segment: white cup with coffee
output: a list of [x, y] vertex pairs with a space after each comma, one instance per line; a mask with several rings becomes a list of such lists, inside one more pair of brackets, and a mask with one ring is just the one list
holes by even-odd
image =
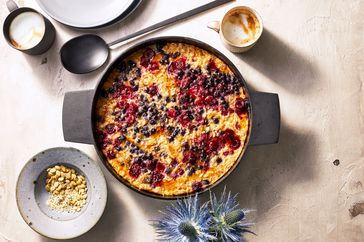
[[253, 9], [249, 7], [245, 6], [239, 6], [231, 9], [225, 14], [221, 21], [213, 21], [208, 23], [208, 27], [216, 31], [220, 36], [221, 40], [228, 50], [235, 53], [241, 53], [246, 51], [252, 48], [256, 43], [262, 34], [263, 30], [263, 23], [262, 19], [258, 13]]

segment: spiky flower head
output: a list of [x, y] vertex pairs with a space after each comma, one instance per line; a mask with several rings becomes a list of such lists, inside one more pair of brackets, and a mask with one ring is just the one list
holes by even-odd
[[152, 224], [155, 228], [159, 241], [193, 242], [211, 241], [216, 239], [209, 230], [210, 221], [211, 219], [207, 203], [203, 203], [200, 207], [197, 195], [193, 197], [190, 197], [184, 200], [178, 200], [176, 204], [171, 205], [167, 207], [165, 212], [163, 212], [164, 216], [160, 219], [154, 220]]
[[210, 198], [211, 214], [212, 218], [210, 226], [210, 229], [217, 238], [218, 241], [231, 242], [243, 241], [243, 234], [247, 232], [255, 234], [249, 228], [254, 224], [246, 222], [246, 214], [250, 212], [250, 210], [244, 209], [239, 208], [239, 205], [236, 199], [237, 195], [232, 196], [230, 191], [227, 195], [225, 188], [219, 200], [215, 194], [210, 193]]

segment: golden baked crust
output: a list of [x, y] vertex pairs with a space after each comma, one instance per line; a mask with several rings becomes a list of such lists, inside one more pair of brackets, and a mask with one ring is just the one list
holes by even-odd
[[249, 128], [249, 104], [242, 81], [237, 79], [228, 66], [213, 54], [192, 45], [182, 43], [168, 42], [154, 45], [137, 51], [119, 63], [109, 76], [103, 87], [96, 106], [96, 140], [100, 148], [115, 171], [135, 188], [166, 196], [186, 194], [204, 189], [217, 181], [234, 166], [245, 145]]

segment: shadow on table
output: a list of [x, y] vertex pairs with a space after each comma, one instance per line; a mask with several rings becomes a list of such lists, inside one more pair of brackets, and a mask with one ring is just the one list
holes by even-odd
[[[127, 207], [123, 200], [119, 197], [117, 193], [111, 189], [109, 184], [108, 191], [108, 198], [105, 210], [102, 216], [96, 225], [89, 231], [83, 235], [79, 237], [64, 241], [73, 242], [78, 242], [82, 241], [93, 242], [99, 242], [101, 238], [103, 241], [120, 241], [120, 235], [127, 234], [129, 229], [128, 222], [131, 216], [129, 212], [126, 209]], [[41, 237], [43, 242], [55, 242], [60, 240], [50, 239], [45, 237]]]
[[315, 174], [314, 165], [316, 158], [317, 151], [316, 138], [310, 131], [304, 130], [298, 131], [282, 123], [279, 143], [271, 145], [252, 146], [248, 147], [245, 155], [233, 173], [230, 174], [225, 181], [218, 185], [214, 191], [220, 194], [226, 184], [227, 190], [231, 190], [233, 194], [239, 193], [238, 200], [241, 206], [257, 210], [253, 216], [258, 221], [262, 218], [264, 214], [281, 202], [284, 198], [280, 194], [289, 186], [311, 180], [315, 178]]
[[131, 30], [136, 31], [140, 29], [139, 25], [145, 22], [145, 19], [148, 19], [148, 16], [152, 7], [151, 5], [153, 5], [153, 1], [143, 0], [142, 0], [140, 4], [136, 9], [136, 10], [131, 13], [127, 18], [120, 22], [114, 25], [109, 28], [106, 28], [98, 32], [100, 33], [104, 31], [118, 32], [125, 27], [126, 27]]
[[94, 88], [94, 85], [90, 86], [90, 82], [95, 80], [98, 75], [104, 71], [104, 66], [93, 72], [88, 74], [79, 75], [71, 73], [64, 69], [62, 65], [60, 60], [59, 51], [61, 47], [65, 41], [61, 35], [57, 34], [55, 41], [50, 49], [45, 53], [41, 55], [35, 56], [28, 55], [24, 54], [24, 58], [25, 58], [31, 68], [33, 75], [37, 77], [35, 80], [38, 83], [50, 94], [54, 96], [63, 96], [66, 91], [77, 90], [81, 89]]
[[[257, 223], [262, 216], [282, 200], [281, 193], [288, 186], [314, 179], [315, 177], [314, 163], [316, 159], [317, 149], [315, 136], [309, 131], [305, 130], [296, 130], [288, 126], [283, 123], [281, 128], [280, 139], [278, 144], [256, 146], [249, 146], [240, 163], [230, 175], [213, 190], [218, 196], [226, 185], [227, 190], [231, 190], [233, 194], [239, 193], [238, 200], [242, 207], [258, 210], [253, 215], [254, 219]], [[157, 211], [164, 208], [169, 203], [153, 199], [148, 198], [138, 200], [140, 208], [148, 208], [145, 212], [150, 217], [161, 216]], [[210, 194], [207, 192], [201, 196], [201, 201], [206, 201]]]
[[[250, 208], [257, 210], [253, 214], [254, 221], [258, 222], [264, 219], [265, 214], [280, 203], [285, 199], [282, 194], [286, 187], [301, 183], [315, 179], [315, 175], [314, 164], [317, 158], [317, 143], [316, 138], [310, 131], [304, 130], [296, 130], [289, 126], [283, 123], [281, 129], [280, 140], [278, 144], [255, 146], [250, 146], [237, 167], [228, 177], [213, 190], [218, 196], [225, 187], [234, 194], [238, 193], [238, 200], [242, 207]], [[117, 193], [109, 188], [108, 199], [105, 212], [99, 222], [87, 233], [78, 238], [69, 241], [73, 242], [80, 241], [97, 242], [101, 237], [105, 241], [114, 241], [119, 238], [121, 234], [127, 234], [130, 227], [129, 223], [132, 219], [131, 211], [126, 210], [127, 206], [122, 198], [121, 193]], [[150, 219], [154, 219], [162, 216], [158, 211], [163, 209], [175, 201], [167, 201], [150, 198], [128, 190], [126, 190], [132, 198], [134, 205], [143, 216]], [[201, 196], [201, 200], [206, 201], [210, 193], [207, 192]], [[44, 242], [56, 241], [42, 237]], [[146, 220], [145, 223], [151, 223]]]
[[236, 56], [268, 78], [294, 94], [302, 94], [310, 92], [314, 88], [316, 80], [315, 79], [317, 75], [317, 69], [306, 57], [290, 46], [281, 39], [267, 29], [264, 29], [261, 38], [253, 48], [245, 53], [240, 54], [236, 54]]
[[[64, 69], [60, 61], [59, 52], [62, 46], [68, 39], [61, 35], [59, 30], [61, 29], [67, 33], [74, 36], [89, 33], [94, 33], [104, 37], [111, 36], [116, 39], [118, 35], [113, 34], [118, 32], [125, 33], [131, 33], [132, 30], [139, 29], [137, 26], [141, 24], [147, 16], [149, 14], [147, 9], [152, 7], [151, 1], [146, 1], [144, 0], [133, 13], [124, 20], [110, 27], [96, 30], [80, 30], [68, 27], [56, 22], [54, 24], [58, 30], [55, 41], [50, 49], [44, 54], [36, 56], [32, 56], [24, 54], [24, 57], [27, 61], [37, 79], [44, 88], [52, 95], [61, 96], [67, 91], [90, 88], [94, 88], [94, 85], [89, 85], [90, 81], [95, 81], [101, 73], [103, 73], [108, 65], [110, 60], [97, 70], [91, 73], [79, 75], [80, 74], [73, 74]], [[131, 30], [129, 31], [123, 31], [123, 28]]]

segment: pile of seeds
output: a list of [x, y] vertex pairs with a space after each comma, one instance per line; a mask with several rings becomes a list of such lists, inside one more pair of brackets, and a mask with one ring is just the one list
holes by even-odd
[[74, 169], [61, 165], [57, 165], [49, 168], [47, 170], [46, 190], [51, 194], [46, 204], [51, 208], [60, 211], [74, 212], [78, 212], [85, 205], [87, 197], [87, 185], [84, 176], [78, 175]]

